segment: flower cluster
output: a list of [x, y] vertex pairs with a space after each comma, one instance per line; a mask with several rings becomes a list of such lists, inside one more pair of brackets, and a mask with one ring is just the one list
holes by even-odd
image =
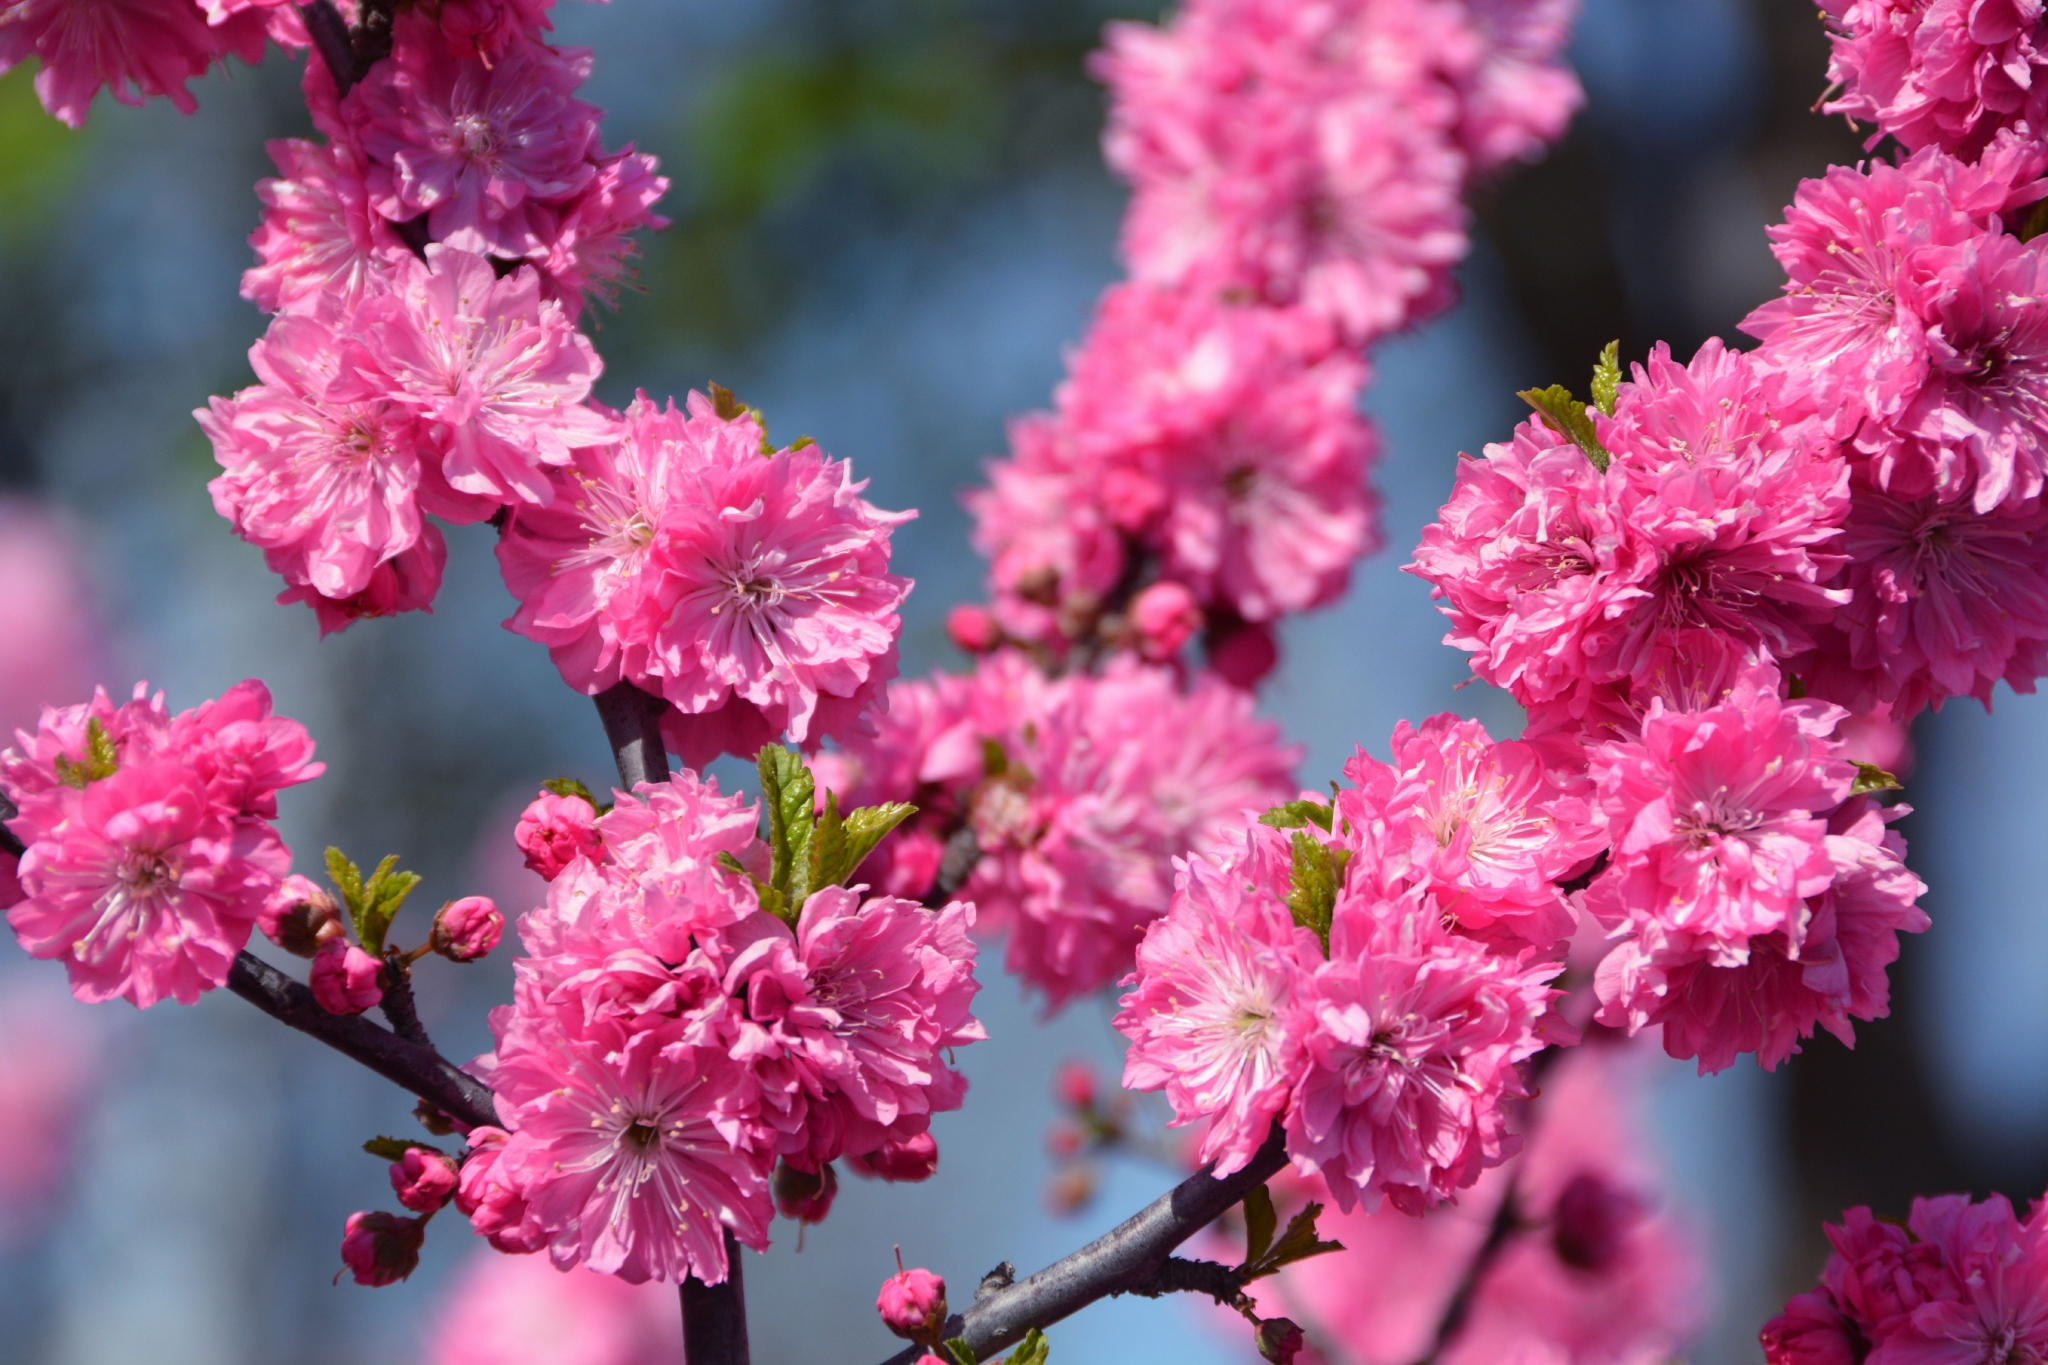
[[1212, 842], [1246, 815], [1287, 796], [1299, 751], [1282, 745], [1275, 725], [1255, 719], [1249, 697], [1205, 674], [1184, 691], [1170, 670], [1121, 657], [1096, 676], [1073, 674], [1050, 680], [1014, 651], [984, 657], [974, 675], [896, 684], [876, 736], [843, 749], [823, 771], [860, 804], [906, 800], [920, 807], [917, 820], [882, 845], [877, 882], [897, 894], [922, 899], [936, 883], [948, 844], [970, 833], [979, 856], [963, 889], [979, 906], [983, 928], [1009, 932], [1006, 966], [1044, 994], [1050, 1008], [1112, 983], [1128, 971], [1144, 930], [1164, 912], [1172, 892], [1171, 861]]
[[935, 912], [910, 901], [822, 884], [780, 914], [772, 864], [789, 852], [756, 840], [756, 809], [687, 773], [662, 784], [643, 784], [594, 823], [602, 858], [574, 855], [551, 881], [547, 904], [522, 918], [515, 1002], [493, 1013], [497, 1049], [476, 1064], [494, 1090], [506, 1130], [476, 1129], [456, 1203], [501, 1250], [548, 1250], [558, 1266], [583, 1265], [633, 1281], [725, 1278], [725, 1231], [763, 1248], [773, 1211], [769, 1177], [777, 1159], [811, 1172], [842, 1156], [889, 1160], [888, 1150], [919, 1146], [933, 1113], [959, 1107], [967, 1085], [943, 1054], [984, 1035], [973, 1017], [973, 907], [957, 903]]
[[273, 827], [278, 790], [316, 778], [324, 769], [303, 726], [273, 713], [270, 692], [253, 678], [192, 710], [173, 715], [139, 683], [131, 701], [117, 706], [101, 691], [87, 704], [45, 708], [35, 732], [17, 731], [15, 746], [0, 754], [0, 786], [20, 810], [8, 826], [27, 848], [18, 868], [22, 898], [6, 919], [32, 957], [63, 960], [78, 999], [95, 1002], [121, 997], [145, 1008], [168, 996], [186, 1004], [221, 984], [290, 866], [290, 854]]
[[1281, 0], [1194, 0], [1162, 27], [1116, 22], [1094, 67], [1112, 93], [1105, 157], [1134, 188], [1122, 242], [1134, 279], [1107, 291], [1051, 410], [1013, 423], [1009, 458], [990, 463], [988, 487], [969, 496], [978, 549], [990, 559], [993, 620], [954, 636], [977, 653], [1011, 640], [1060, 656], [1077, 641], [1100, 640], [1162, 659], [1177, 654], [1192, 627], [1166, 642], [1145, 623], [1139, 589], [1170, 584], [1187, 598], [1177, 611], [1206, 626], [1210, 666], [1248, 687], [1274, 663], [1273, 622], [1327, 603], [1343, 591], [1353, 562], [1377, 547], [1376, 500], [1365, 482], [1378, 442], [1356, 405], [1369, 376], [1361, 348], [1444, 307], [1455, 294], [1449, 273], [1468, 248], [1463, 194], [1473, 176], [1534, 155], [1561, 133], [1581, 94], [1558, 56], [1569, 27], [1571, 0], [1503, 5], [1462, 0], [1352, 0], [1310, 7]]
[[1820, 8], [1831, 24], [1833, 49], [1828, 75], [1842, 92], [1823, 109], [1877, 125], [1872, 143], [1889, 134], [1910, 151], [1932, 146], [1974, 157], [2001, 129], [2048, 127], [2048, 23], [2039, 6], [2018, 0], [1987, 4], [1963, 0], [1821, 0]]
[[2002, 1194], [1977, 1203], [1958, 1194], [1915, 1200], [1905, 1225], [1875, 1218], [1867, 1207], [1848, 1210], [1841, 1224], [1826, 1227], [1834, 1249], [1823, 1272], [1821, 1288], [1794, 1297], [1760, 1336], [1768, 1365], [1861, 1365], [1865, 1362], [2018, 1361], [2048, 1356], [2048, 1223], [2038, 1202], [2022, 1220]]

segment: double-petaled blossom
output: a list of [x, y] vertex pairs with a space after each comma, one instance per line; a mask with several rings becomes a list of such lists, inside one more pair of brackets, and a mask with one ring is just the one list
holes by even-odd
[[45, 109], [75, 129], [84, 125], [93, 98], [104, 88], [120, 103], [138, 107], [149, 96], [165, 96], [182, 112], [190, 114], [198, 107], [186, 84], [231, 52], [250, 64], [260, 59], [267, 34], [261, 14], [223, 15], [212, 23], [193, 0], [18, 0], [0, 11], [0, 74], [32, 58], [38, 63], [34, 86]]
[[8, 911], [8, 921], [31, 955], [64, 960], [75, 996], [93, 1002], [121, 996], [144, 1008], [169, 995], [185, 1004], [224, 982], [230, 966], [289, 867], [290, 855], [270, 824], [277, 789], [313, 778], [323, 771], [301, 726], [271, 714], [269, 692], [251, 679], [214, 703], [173, 717], [139, 685], [133, 701], [117, 708], [101, 692], [87, 705], [46, 709], [36, 733], [17, 732], [17, 745], [0, 758], [0, 783], [21, 810], [12, 827], [27, 847], [18, 869], [25, 898]]
[[1760, 1337], [1769, 1365], [1995, 1365], [2048, 1357], [2048, 1228], [2040, 1203], [2021, 1219], [2002, 1194], [1975, 1204], [1964, 1194], [1914, 1200], [1905, 1226], [1875, 1219], [1868, 1208], [1849, 1209], [1841, 1224], [1826, 1227], [1834, 1250], [1822, 1274], [1822, 1288], [1794, 1297], [1783, 1314], [1764, 1326]]
[[584, 796], [543, 790], [521, 814], [514, 837], [529, 869], [551, 882], [579, 856], [602, 862], [604, 848], [596, 830], [597, 810]]
[[1842, 93], [1823, 108], [1874, 124], [1912, 151], [1933, 145], [1973, 159], [2000, 129], [2015, 127], [2041, 129], [2048, 112], [2048, 28], [2039, 5], [2028, 0], [1821, 0], [1833, 33], [1829, 76]]
[[396, 263], [407, 251], [386, 220], [371, 210], [362, 155], [352, 146], [292, 139], [269, 142], [267, 149], [280, 174], [257, 182], [256, 191], [265, 208], [264, 219], [249, 240], [260, 263], [243, 273], [242, 295], [267, 312], [306, 313], [345, 318], [369, 294], [388, 287]]
[[1587, 889], [1586, 907], [1617, 939], [1596, 973], [1603, 1021], [1632, 1030], [1661, 1022], [1666, 1050], [1676, 1057], [1698, 1057], [1701, 1072], [1723, 1069], [1741, 1052], [1752, 1051], [1768, 1069], [1787, 1057], [1818, 1024], [1851, 1043], [1851, 1018], [1880, 1018], [1889, 1007], [1884, 968], [1897, 956], [1897, 933], [1921, 931], [1928, 922], [1914, 903], [1925, 887], [1904, 867], [1904, 843], [1885, 829], [1887, 813], [1866, 798], [1848, 799], [1856, 772], [1831, 734], [1845, 713], [1821, 702], [1779, 700], [1775, 677], [1764, 674], [1735, 688], [1724, 701], [1697, 711], [1675, 711], [1654, 700], [1637, 739], [1611, 742], [1593, 752], [1590, 776], [1613, 842], [1611, 866]]

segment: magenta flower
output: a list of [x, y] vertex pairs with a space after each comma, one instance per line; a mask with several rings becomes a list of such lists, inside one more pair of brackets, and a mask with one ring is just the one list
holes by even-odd
[[503, 933], [504, 917], [490, 897], [467, 896], [444, 905], [436, 915], [429, 940], [436, 953], [452, 961], [464, 963], [481, 959], [497, 947]]
[[687, 765], [698, 766], [721, 751], [750, 754], [778, 734], [805, 746], [849, 731], [896, 671], [897, 611], [911, 584], [888, 572], [891, 533], [909, 515], [883, 512], [864, 500], [846, 465], [809, 444], [762, 455], [756, 423], [743, 418], [719, 426], [708, 401], [693, 392], [689, 400], [693, 427], [703, 432], [680, 471], [651, 553], [659, 579], [635, 623], [647, 645], [654, 682], [677, 711], [665, 732]]
[[1536, 160], [1550, 143], [1557, 141], [1585, 98], [1575, 73], [1562, 58], [1578, 8], [1574, 0], [1467, 0], [1457, 7], [1477, 38], [1475, 60], [1455, 78], [1461, 98], [1458, 139], [1480, 173], [1512, 162]]
[[418, 1213], [430, 1213], [446, 1205], [453, 1196], [458, 1184], [458, 1173], [455, 1164], [444, 1154], [410, 1146], [401, 1160], [390, 1164], [389, 1175], [394, 1191], [403, 1207]]
[[758, 809], [738, 795], [721, 795], [715, 779], [702, 779], [685, 770], [663, 784], [642, 783], [596, 823], [608, 857], [602, 870], [616, 901], [626, 912], [636, 938], [671, 962], [686, 958], [688, 936], [736, 924], [758, 909], [755, 894], [745, 880], [723, 866], [720, 855], [745, 856], [754, 842]]
[[347, 628], [360, 619], [385, 617], [408, 611], [430, 611], [441, 582], [447, 554], [445, 542], [439, 529], [426, 522], [416, 544], [372, 569], [366, 587], [352, 595], [337, 597], [323, 594], [309, 584], [287, 587], [275, 600], [282, 605], [304, 602], [315, 610], [322, 637]]
[[526, 867], [551, 882], [578, 856], [601, 862], [604, 857], [603, 845], [595, 829], [596, 809], [579, 795], [560, 795], [544, 789], [522, 813], [515, 830], [514, 840], [525, 856]]
[[600, 111], [572, 97], [591, 67], [587, 50], [556, 50], [531, 41], [513, 42], [491, 59], [455, 56], [427, 14], [402, 15], [392, 26], [392, 56], [374, 65], [344, 103], [344, 113], [370, 162], [369, 181], [373, 205], [387, 220], [406, 221], [425, 213], [430, 237], [457, 250], [518, 258], [547, 250], [549, 227], [542, 205], [564, 201], [584, 190], [594, 178]]
[[1300, 1031], [1309, 1022], [1296, 1005], [1324, 954], [1314, 935], [1295, 923], [1287, 906], [1289, 855], [1287, 838], [1278, 831], [1252, 825], [1240, 847], [1219, 861], [1198, 857], [1177, 860], [1174, 895], [1166, 914], [1149, 927], [1136, 952], [1135, 989], [1124, 997], [1115, 1025], [1131, 1040], [1122, 1081], [1128, 1090], [1165, 1090], [1177, 1125], [1208, 1121], [1197, 1156], [1223, 1176], [1244, 1166], [1266, 1140], [1273, 1121], [1284, 1114], [1299, 1076], [1295, 1063]]
[[382, 976], [384, 964], [376, 957], [342, 938], [335, 937], [320, 944], [314, 955], [309, 981], [316, 1002], [328, 1013], [343, 1016], [359, 1015], [379, 1004], [383, 998]]
[[[544, 260], [539, 261], [550, 297], [560, 302], [573, 318], [580, 310], [585, 296], [616, 307], [620, 280], [633, 274], [629, 262], [638, 253], [635, 232], [665, 228], [670, 221], [652, 212], [654, 203], [668, 191], [670, 180], [658, 174], [658, 160], [627, 145], [619, 153], [597, 160], [595, 177], [573, 200], [559, 210]], [[452, 5], [444, 3], [444, 24]]]
[[[442, 432], [444, 481], [456, 492], [480, 499], [547, 504], [555, 495], [544, 469], [569, 465], [575, 448], [612, 440], [611, 422], [583, 405], [602, 366], [594, 349], [556, 303], [541, 299], [539, 275], [522, 268], [499, 280], [488, 259], [439, 244], [428, 248], [426, 263], [409, 257], [399, 263], [392, 292], [375, 296], [358, 312], [353, 328], [366, 344], [353, 382], [331, 396], [356, 401], [383, 398], [408, 406]], [[491, 502], [479, 500], [464, 521], [489, 515]]]
[[289, 869], [290, 854], [267, 824], [220, 811], [193, 770], [168, 759], [126, 761], [114, 774], [90, 782], [82, 792], [64, 787], [23, 809], [32, 824], [19, 876], [29, 896], [6, 914], [24, 948], [35, 958], [63, 958], [77, 998], [95, 1003], [122, 996], [143, 1009], [168, 996], [190, 1005], [204, 991], [223, 984], [236, 954], [246, 944], [265, 901]]
[[0, 13], [0, 74], [34, 57], [39, 63], [34, 85], [45, 110], [75, 129], [83, 126], [92, 100], [103, 87], [120, 103], [139, 107], [148, 96], [166, 96], [183, 113], [192, 114], [198, 105], [185, 86], [190, 79], [204, 75], [214, 60], [233, 50], [251, 65], [261, 58], [265, 34], [261, 19], [210, 28], [193, 0], [17, 0]]
[[847, 1166], [857, 1174], [891, 1183], [920, 1183], [935, 1174], [939, 1158], [936, 1142], [928, 1131], [903, 1140], [893, 1140], [866, 1154], [847, 1154]]
[[499, 1251], [519, 1256], [539, 1251], [546, 1243], [546, 1237], [531, 1218], [525, 1201], [498, 1166], [510, 1135], [500, 1128], [481, 1126], [468, 1133], [469, 1150], [463, 1162], [454, 1199], [457, 1210], [470, 1219], [473, 1229]]
[[2048, 113], [2048, 35], [2044, 35], [2041, 8], [2031, 0], [1824, 0], [1821, 7], [1834, 28], [1829, 78], [1844, 89], [1825, 109], [1876, 124], [1880, 134], [1891, 134], [1910, 150], [1936, 145], [1960, 156], [1975, 158], [1997, 130], [2012, 126], [2041, 128]]
[[200, 777], [217, 809], [233, 814], [275, 819], [277, 791], [309, 781], [325, 773], [325, 764], [313, 761], [314, 744], [303, 724], [274, 714], [271, 693], [259, 679], [245, 679], [221, 695], [173, 718], [165, 738], [166, 746]]
[[321, 145], [298, 139], [270, 141], [266, 146], [280, 177], [258, 181], [256, 190], [265, 207], [264, 219], [249, 240], [261, 264], [243, 273], [241, 294], [266, 312], [303, 313], [345, 319], [364, 298], [389, 286], [396, 262], [408, 252], [384, 219], [371, 211], [361, 155], [347, 144]]
[[888, 1329], [900, 1337], [927, 1344], [936, 1344], [947, 1317], [947, 1303], [944, 1280], [924, 1268], [901, 1270], [884, 1282], [877, 1300], [877, 1310]]
[[351, 1214], [346, 1221], [341, 1253], [345, 1268], [357, 1284], [372, 1288], [383, 1287], [406, 1280], [418, 1266], [419, 1254], [424, 1242], [425, 1219], [409, 1218], [383, 1211], [363, 1211]]
[[687, 1024], [650, 1013], [632, 1028], [607, 1019], [586, 1020], [571, 998], [556, 1006], [492, 1019], [499, 1043], [490, 1082], [510, 1131], [498, 1168], [518, 1192], [558, 1267], [582, 1264], [637, 1284], [652, 1278], [676, 1284], [692, 1273], [709, 1284], [726, 1279], [725, 1229], [755, 1249], [765, 1249], [773, 1212], [768, 1188], [773, 1146], [755, 1135], [747, 1117], [754, 1101], [748, 1076], [718, 1048], [693, 1047], [681, 1039]]

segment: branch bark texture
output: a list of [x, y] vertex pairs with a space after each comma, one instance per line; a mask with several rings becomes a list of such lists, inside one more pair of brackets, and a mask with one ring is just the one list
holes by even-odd
[[320, 1007], [309, 989], [244, 950], [231, 969], [227, 984], [232, 991], [274, 1018], [325, 1043], [470, 1126], [500, 1124], [490, 1090], [429, 1047], [409, 1041], [359, 1016], [335, 1016]]
[[623, 680], [600, 693], [594, 699], [615, 758], [622, 786], [629, 791], [641, 781], [658, 783], [668, 780], [670, 771], [658, 723], [665, 703], [636, 687], [631, 681]]
[[[1112, 1231], [1070, 1255], [981, 1301], [947, 1323], [946, 1337], [965, 1337], [981, 1360], [1020, 1341], [1030, 1328], [1048, 1326], [1111, 1294], [1151, 1291], [1174, 1250], [1286, 1165], [1284, 1136], [1277, 1124], [1247, 1167], [1219, 1180], [1205, 1170], [1189, 1178]], [[890, 1359], [885, 1365], [914, 1365], [923, 1350], [913, 1345]]]

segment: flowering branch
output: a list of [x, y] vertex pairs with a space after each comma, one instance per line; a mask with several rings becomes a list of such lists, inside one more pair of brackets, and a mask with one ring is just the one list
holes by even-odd
[[[966, 1314], [954, 1316], [946, 1325], [945, 1337], [966, 1340], [980, 1361], [1021, 1340], [1031, 1328], [1044, 1328], [1103, 1298], [1122, 1293], [1156, 1294], [1184, 1287], [1210, 1292], [1207, 1285], [1170, 1285], [1159, 1279], [1174, 1250], [1288, 1164], [1283, 1132], [1277, 1124], [1248, 1164], [1221, 1180], [1204, 1168], [1102, 1237], [1010, 1287], [977, 1301]], [[921, 1349], [913, 1346], [891, 1358], [884, 1365], [915, 1365]]]
[[360, 1017], [331, 1014], [320, 1006], [309, 989], [243, 950], [230, 970], [227, 987], [276, 1019], [331, 1046], [469, 1126], [500, 1125], [491, 1091], [430, 1047], [411, 1042]]

